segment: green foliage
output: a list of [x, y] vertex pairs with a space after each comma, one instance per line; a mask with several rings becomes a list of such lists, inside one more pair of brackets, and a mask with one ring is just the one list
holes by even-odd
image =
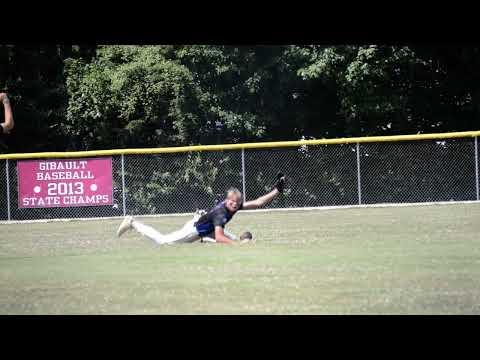
[[[475, 47], [359, 45], [329, 46], [321, 45], [259, 46], [180, 45], [144, 46], [70, 46], [64, 45], [32, 46], [0, 45], [0, 86], [8, 86], [16, 122], [15, 132], [0, 141], [0, 152], [16, 152], [80, 150], [138, 147], [159, 147], [201, 144], [287, 140], [470, 130], [477, 129], [480, 110], [480, 49]], [[220, 165], [224, 160], [222, 155], [212, 163], [205, 157], [190, 157], [186, 164], [178, 160], [178, 167], [171, 170], [130, 170], [128, 177], [138, 185], [130, 195], [132, 199], [138, 199], [138, 211], [154, 212], [159, 210], [149, 208], [149, 200], [159, 196], [173, 196], [175, 189], [186, 194], [195, 191], [204, 194], [206, 201], [213, 201], [220, 189], [225, 187], [218, 174], [224, 172], [230, 181], [238, 176]], [[318, 176], [329, 198], [344, 199], [338, 174], [331, 173]], [[291, 198], [312, 199], [311, 183], [305, 183], [300, 192], [291, 194]], [[261, 185], [278, 166], [270, 164], [262, 172], [257, 184]]]
[[62, 150], [80, 150], [127, 147], [143, 147], [278, 140], [464, 130], [475, 129], [480, 110], [480, 49], [473, 47], [358, 45], [332, 46], [305, 45], [297, 46], [219, 46], [215, 45], [109, 46], [74, 46], [62, 45], [34, 46], [0, 45], [0, 87], [7, 87], [14, 107], [17, 130], [4, 140], [2, 152]]
[[478, 116], [478, 102], [480, 73], [473, 64], [478, 64], [480, 60], [478, 48], [447, 48], [400, 46], [371, 46], [306, 47], [298, 50], [306, 60], [306, 64], [296, 72], [307, 82], [322, 82], [329, 85], [326, 91], [335, 92], [338, 101], [336, 135], [351, 136], [412, 133], [419, 132], [472, 130], [478, 128], [472, 117]]
[[7, 90], [13, 108], [15, 123], [15, 129], [9, 136], [3, 137], [4, 146], [0, 146], [0, 152], [62, 151], [68, 148], [68, 144], [71, 140], [58, 132], [59, 125], [63, 123], [68, 100], [63, 72], [63, 60], [70, 57], [75, 59], [84, 58], [87, 62], [91, 57], [93, 47], [58, 45], [36, 46], [14, 45], [0, 45], [0, 87]]
[[100, 48], [96, 58], [91, 64], [75, 60], [66, 61], [67, 90], [70, 98], [63, 130], [67, 136], [80, 135], [82, 142], [79, 146], [83, 148], [128, 147], [144, 147], [167, 146], [180, 142], [188, 144], [195, 142], [197, 134], [192, 130], [201, 127], [197, 115], [194, 111], [197, 106], [195, 85], [187, 68], [166, 58], [162, 47], [150, 47], [115, 46]]

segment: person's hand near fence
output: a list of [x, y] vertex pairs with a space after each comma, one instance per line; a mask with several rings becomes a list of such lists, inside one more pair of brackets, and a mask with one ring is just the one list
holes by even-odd
[[4, 109], [4, 117], [5, 119], [3, 123], [0, 123], [0, 132], [3, 133], [7, 134], [12, 130], [14, 126], [13, 113], [11, 108], [10, 101], [6, 93], [1, 91], [0, 96], [0, 101], [3, 105]]

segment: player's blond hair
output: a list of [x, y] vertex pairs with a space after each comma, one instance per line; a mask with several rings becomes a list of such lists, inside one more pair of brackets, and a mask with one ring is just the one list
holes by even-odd
[[232, 195], [236, 195], [237, 196], [241, 199], [242, 199], [242, 195], [241, 191], [234, 187], [231, 187], [231, 188], [227, 190], [227, 198]]

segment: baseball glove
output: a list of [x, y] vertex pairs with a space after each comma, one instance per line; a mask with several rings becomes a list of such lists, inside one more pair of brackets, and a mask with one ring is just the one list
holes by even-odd
[[285, 185], [285, 176], [283, 173], [279, 172], [276, 176], [276, 182], [274, 186], [280, 193], [282, 193], [284, 189]]

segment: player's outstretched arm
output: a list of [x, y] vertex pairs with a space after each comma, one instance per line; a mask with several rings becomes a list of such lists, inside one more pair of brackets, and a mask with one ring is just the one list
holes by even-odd
[[5, 122], [0, 124], [1, 127], [2, 125], [3, 131], [4, 133], [8, 133], [12, 130], [14, 126], [13, 113], [10, 104], [10, 102], [6, 93], [0, 93], [0, 102], [2, 102], [4, 108], [4, 112]]
[[241, 208], [247, 210], [250, 209], [256, 209], [264, 206], [273, 200], [277, 196], [283, 192], [285, 184], [285, 175], [279, 172], [276, 177], [276, 182], [273, 190], [266, 194], [254, 200], [245, 202]]
[[215, 239], [217, 243], [234, 244], [236, 244], [236, 242], [232, 240], [228, 237], [225, 235], [224, 230], [221, 226], [216, 226], [215, 229]]

